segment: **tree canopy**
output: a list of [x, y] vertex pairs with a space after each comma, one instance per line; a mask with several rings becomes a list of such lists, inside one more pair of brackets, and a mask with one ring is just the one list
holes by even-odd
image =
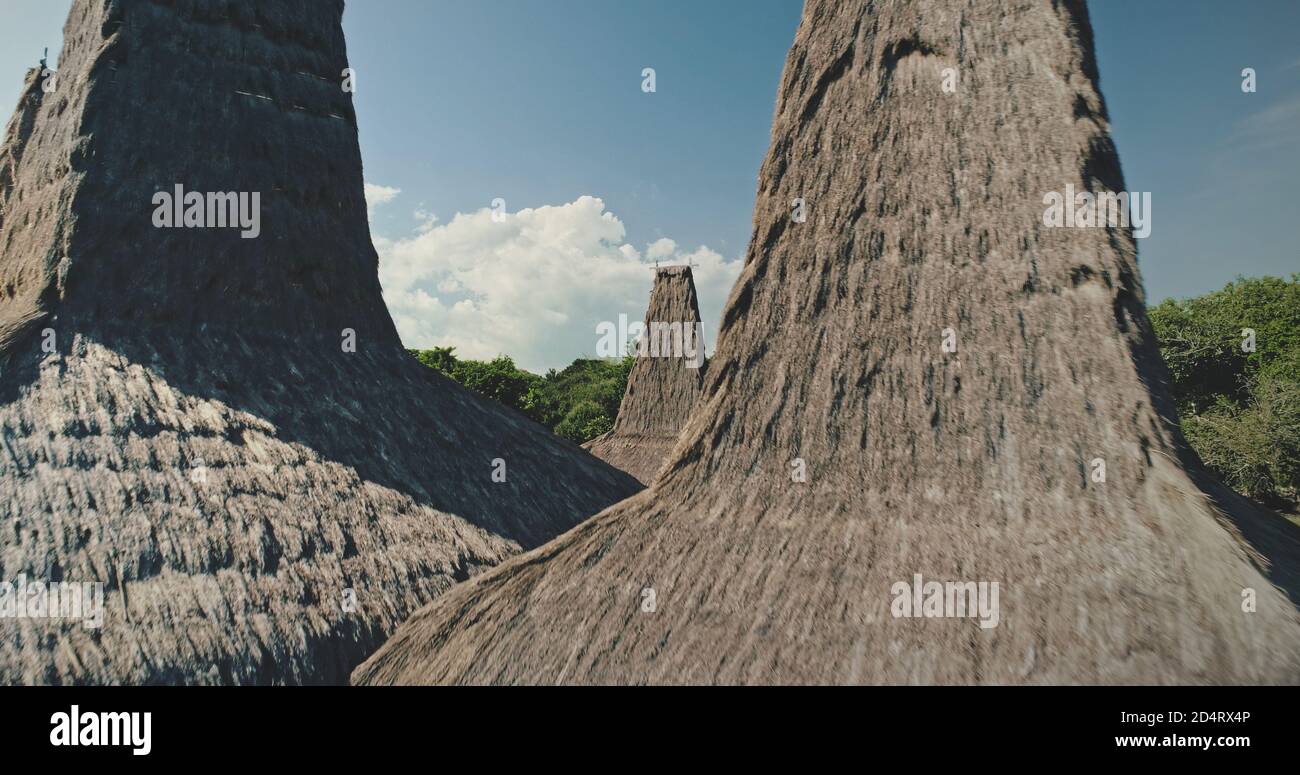
[[512, 407], [561, 436], [577, 443], [585, 442], [610, 430], [617, 415], [632, 363], [631, 357], [620, 360], [579, 358], [562, 371], [550, 370], [544, 377], [518, 368], [509, 356], [501, 355], [490, 361], [460, 359], [451, 347], [438, 347], [428, 350], [410, 350], [419, 361], [480, 394]]
[[1205, 463], [1229, 485], [1246, 495], [1293, 508], [1300, 486], [1300, 274], [1289, 278], [1265, 277], [1236, 280], [1221, 290], [1186, 300], [1167, 300], [1150, 310], [1150, 317], [1171, 377], [1171, 392], [1177, 402], [1184, 434]]

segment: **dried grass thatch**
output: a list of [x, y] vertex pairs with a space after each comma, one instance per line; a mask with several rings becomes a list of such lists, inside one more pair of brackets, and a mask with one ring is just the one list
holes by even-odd
[[[57, 85], [30, 114], [31, 83], [0, 155], [6, 164], [0, 278], [0, 581], [104, 582], [108, 600], [101, 630], [74, 620], [0, 618], [0, 683], [338, 683], [411, 612], [450, 586], [639, 489], [638, 483], [509, 409], [479, 398], [417, 363], [403, 351], [382, 300], [367, 226], [355, 117], [339, 76], [346, 65], [340, 2], [177, 3], [76, 0], [69, 16]], [[262, 235], [243, 240], [235, 229], [154, 229], [152, 195], [177, 183], [192, 191], [261, 192]]]
[[[725, 311], [702, 402], [654, 486], [543, 546], [455, 588], [419, 613], [352, 675], [355, 683], [1045, 683], [1295, 682], [1300, 679], [1300, 618], [1292, 601], [1300, 590], [1297, 529], [1204, 480], [1179, 437], [1143, 301], [1134, 240], [1127, 229], [1045, 228], [1042, 196], [1051, 191], [1125, 188], [1097, 80], [1090, 23], [1082, 0], [899, 0], [888, 2], [809, 0], [782, 78], [769, 154], [761, 170], [751, 249]], [[895, 618], [893, 586], [922, 579], [1000, 583], [1000, 622], [984, 629], [971, 617]], [[941, 90], [946, 67], [960, 76], [956, 94]], [[807, 200], [807, 222], [790, 219], [794, 199]], [[791, 481], [796, 457], [807, 463], [807, 482]], [[946, 328], [956, 334], [957, 352], [941, 350]], [[1096, 458], [1106, 461], [1105, 482], [1093, 478]]]
[[614, 426], [609, 432], [582, 445], [595, 455], [646, 483], [650, 483], [672, 449], [700, 396], [707, 368], [697, 295], [690, 266], [680, 265], [657, 268], [646, 316], [643, 340], [647, 351], [637, 358], [629, 375], [627, 386]]

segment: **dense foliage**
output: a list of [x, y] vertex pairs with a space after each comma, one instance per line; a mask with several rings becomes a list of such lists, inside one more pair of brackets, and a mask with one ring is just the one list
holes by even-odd
[[562, 371], [550, 370], [544, 377], [517, 368], [510, 357], [502, 355], [490, 361], [480, 361], [457, 358], [452, 347], [440, 347], [429, 350], [410, 350], [419, 361], [480, 394], [512, 407], [563, 437], [578, 443], [585, 442], [610, 430], [617, 415], [633, 360], [629, 357], [622, 360], [578, 359]]
[[[1300, 485], [1300, 274], [1287, 279], [1271, 277], [1239, 279], [1219, 291], [1182, 301], [1167, 300], [1149, 311], [1171, 378], [1171, 388], [1179, 408], [1184, 434], [1207, 465], [1232, 487], [1249, 496], [1294, 507]], [[1253, 349], [1248, 345], [1253, 330]]]

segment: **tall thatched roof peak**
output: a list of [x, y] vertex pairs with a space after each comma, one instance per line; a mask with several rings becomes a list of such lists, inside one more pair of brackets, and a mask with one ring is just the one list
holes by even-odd
[[[762, 166], [747, 262], [726, 306], [701, 403], [652, 489], [603, 512], [550, 544], [461, 585], [413, 617], [353, 675], [354, 682], [815, 683], [1295, 682], [1300, 679], [1300, 587], [1298, 531], [1205, 479], [1180, 438], [1144, 306], [1133, 235], [1123, 228], [1049, 228], [1043, 220], [1047, 192], [1125, 189], [1100, 92], [1087, 11], [1082, 1], [808, 0], [782, 77], [768, 156]], [[980, 593], [958, 609], [946, 600], [969, 586]]]
[[707, 369], [699, 305], [691, 268], [686, 265], [657, 266], [642, 336], [614, 426], [610, 431], [584, 445], [596, 456], [648, 483], [652, 481], [675, 443], [682, 428], [695, 408], [702, 389]]
[[[639, 489], [639, 483], [503, 406], [479, 398], [417, 363], [404, 352], [383, 302], [367, 222], [355, 117], [342, 77], [347, 61], [341, 25], [343, 2], [159, 3], [75, 0], [69, 13], [56, 87], [40, 101], [22, 101], [3, 147], [4, 219], [0, 226], [0, 486], [0, 580], [103, 584], [102, 627], [48, 617], [5, 618], [0, 631], [0, 683], [338, 682], [411, 611], [445, 589], [520, 550], [540, 543]], [[233, 194], [243, 214], [261, 216], [255, 228], [212, 222], [212, 194]], [[187, 206], [183, 218], [168, 219], [166, 195]], [[190, 193], [207, 204], [189, 212]]]

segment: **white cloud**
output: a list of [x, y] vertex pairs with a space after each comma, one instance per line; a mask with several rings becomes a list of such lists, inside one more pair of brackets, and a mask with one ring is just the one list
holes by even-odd
[[399, 195], [401, 190], [396, 188], [366, 183], [364, 185], [364, 195], [366, 200], [368, 215], [372, 217], [376, 208], [393, 200]]
[[672, 256], [677, 249], [677, 242], [667, 238], [662, 238], [647, 246], [646, 257], [652, 260], [663, 260]]
[[434, 226], [438, 220], [436, 215], [422, 208], [414, 211], [413, 216], [417, 222], [416, 231], [420, 233], [424, 233], [430, 231]]
[[454, 345], [461, 356], [482, 359], [509, 354], [520, 367], [536, 372], [567, 366], [575, 357], [596, 355], [596, 324], [626, 315], [630, 321], [642, 321], [653, 281], [653, 263], [693, 263], [709, 352], [713, 351], [722, 306], [742, 266], [739, 259], [728, 261], [707, 246], [684, 252], [672, 240], [660, 239], [641, 252], [625, 241], [625, 228], [598, 197], [584, 196], [568, 204], [525, 209], [494, 223], [489, 209], [455, 216], [445, 225], [420, 217], [410, 237], [393, 240], [375, 237], [385, 298], [405, 346], [419, 348]]

